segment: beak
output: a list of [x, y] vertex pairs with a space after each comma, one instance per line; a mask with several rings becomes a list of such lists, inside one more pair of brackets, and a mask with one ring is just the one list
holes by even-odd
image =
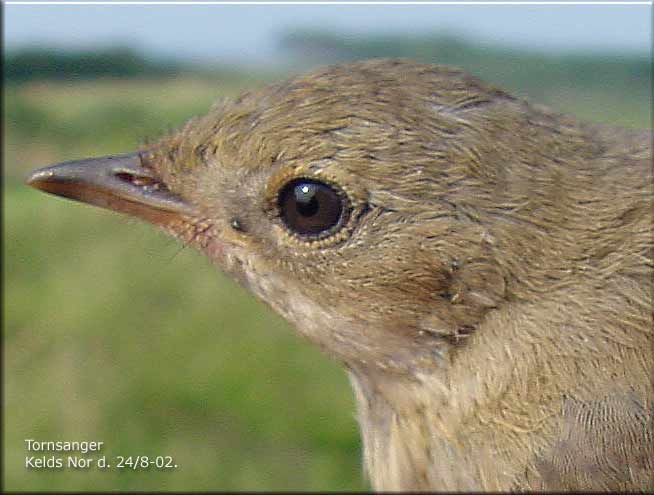
[[46, 192], [120, 212], [129, 214], [158, 225], [165, 225], [183, 216], [194, 217], [194, 210], [191, 205], [170, 191], [156, 176], [150, 168], [144, 167], [140, 153], [127, 154], [65, 162], [36, 170], [30, 174], [26, 181], [28, 185]]

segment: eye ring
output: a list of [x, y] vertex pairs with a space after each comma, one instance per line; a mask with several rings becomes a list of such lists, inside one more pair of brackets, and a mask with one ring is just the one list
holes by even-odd
[[296, 177], [281, 187], [277, 196], [277, 205], [279, 216], [288, 231], [296, 237], [308, 241], [322, 240], [335, 234], [347, 223], [350, 215], [350, 203], [347, 196], [341, 189], [330, 183], [312, 178], [302, 177]]

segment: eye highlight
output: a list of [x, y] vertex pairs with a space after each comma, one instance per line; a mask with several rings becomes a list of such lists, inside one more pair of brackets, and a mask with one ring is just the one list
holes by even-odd
[[298, 178], [287, 183], [280, 191], [278, 197], [278, 206], [281, 218], [290, 231], [300, 236], [311, 240], [324, 238], [336, 232], [345, 223], [348, 207], [347, 198], [343, 193], [330, 185], [320, 181], [304, 178]]

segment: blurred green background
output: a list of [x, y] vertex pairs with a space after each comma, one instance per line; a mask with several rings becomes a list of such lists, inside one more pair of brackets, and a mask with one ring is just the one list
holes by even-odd
[[[237, 67], [196, 66], [150, 57], [128, 47], [86, 51], [30, 49], [5, 53], [3, 170], [4, 269], [4, 470], [6, 490], [359, 490], [369, 488], [361, 473], [360, 442], [354, 416], [354, 404], [344, 371], [292, 333], [282, 320], [217, 271], [203, 257], [144, 224], [109, 212], [45, 195], [21, 184], [29, 169], [59, 161], [126, 151], [208, 108], [214, 100], [288, 76], [289, 69], [244, 70]], [[280, 46], [298, 61], [293, 72], [328, 62], [396, 55], [458, 66], [520, 95], [590, 121], [644, 128], [651, 126], [651, 60], [642, 54], [590, 53], [547, 53], [477, 44], [464, 38], [437, 36], [364, 36], [352, 40], [326, 31], [293, 31], [280, 35]], [[105, 455], [171, 455], [180, 468], [171, 471], [27, 470], [25, 464], [25, 439], [105, 441]]]

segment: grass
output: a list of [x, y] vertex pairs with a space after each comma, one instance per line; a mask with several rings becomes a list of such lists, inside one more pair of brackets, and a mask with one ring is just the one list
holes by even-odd
[[[3, 464], [6, 490], [358, 490], [368, 488], [361, 475], [360, 444], [353, 413], [355, 408], [344, 371], [292, 333], [285, 322], [215, 270], [200, 254], [179, 245], [150, 227], [106, 211], [43, 195], [22, 185], [22, 178], [29, 169], [55, 161], [131, 150], [139, 141], [206, 109], [216, 99], [254, 82], [222, 84], [199, 78], [159, 80], [109, 80], [31, 84], [6, 87], [3, 218], [5, 227], [4, 271], [5, 427]], [[172, 471], [29, 470], [24, 467], [25, 439], [105, 441], [104, 455], [171, 455], [179, 467]], [[559, 87], [535, 95], [538, 101], [587, 119], [636, 127], [650, 126], [650, 95], [606, 90], [601, 92]]]

